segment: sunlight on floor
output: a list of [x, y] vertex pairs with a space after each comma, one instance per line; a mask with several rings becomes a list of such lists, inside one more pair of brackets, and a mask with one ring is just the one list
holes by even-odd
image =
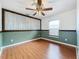
[[48, 53], [48, 59], [59, 59], [61, 55], [60, 54], [60, 49], [58, 45], [55, 45], [49, 44]]

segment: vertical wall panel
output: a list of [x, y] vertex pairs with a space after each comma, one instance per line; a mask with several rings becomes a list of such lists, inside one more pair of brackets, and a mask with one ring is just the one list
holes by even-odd
[[2, 31], [2, 15], [1, 4], [0, 5], [0, 31]]
[[[40, 31], [38, 31], [40, 28], [40, 20], [39, 20], [32, 18], [21, 15], [7, 11], [5, 11], [5, 20], [4, 18], [5, 22], [4, 26], [5, 24], [5, 29], [3, 30], [8, 30], [8, 31], [12, 30], [12, 32], [3, 32], [3, 46], [5, 46], [18, 43], [23, 42], [29, 40], [36, 39], [34, 38], [39, 38], [40, 36]], [[24, 30], [31, 30], [29, 31], [23, 31]], [[22, 30], [21, 32], [18, 30]], [[16, 29], [17, 31], [17, 32], [15, 31]], [[18, 32], [18, 31], [19, 31], [20, 32]]]
[[5, 30], [39, 30], [40, 28], [40, 21], [35, 19], [30, 18], [23, 16], [15, 14], [9, 12], [5, 12]]

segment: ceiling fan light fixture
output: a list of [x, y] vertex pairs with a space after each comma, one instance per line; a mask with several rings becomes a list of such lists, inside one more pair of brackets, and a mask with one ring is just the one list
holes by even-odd
[[45, 16], [46, 15], [42, 12], [45, 11], [49, 11], [54, 9], [52, 8], [43, 8], [43, 4], [44, 6], [43, 1], [44, 0], [34, 0], [36, 3], [36, 9], [28, 8], [25, 9], [28, 10], [32, 10], [37, 11], [32, 15], [36, 15], [36, 14]]

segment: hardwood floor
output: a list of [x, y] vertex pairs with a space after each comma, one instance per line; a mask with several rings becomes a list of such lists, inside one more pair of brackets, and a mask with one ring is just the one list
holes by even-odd
[[1, 57], [3, 58], [1, 59], [76, 59], [76, 52], [75, 48], [69, 47], [66, 46], [53, 43], [43, 40], [38, 40], [36, 41], [35, 41], [27, 43], [17, 46], [4, 49]]

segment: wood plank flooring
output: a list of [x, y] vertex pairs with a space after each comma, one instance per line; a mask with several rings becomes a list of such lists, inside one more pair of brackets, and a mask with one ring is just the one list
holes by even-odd
[[35, 41], [27, 43], [17, 46], [4, 49], [2, 54], [1, 57], [3, 59], [76, 59], [76, 52], [75, 48], [69, 47], [66, 46], [53, 43], [43, 40], [38, 40], [36, 41]]

